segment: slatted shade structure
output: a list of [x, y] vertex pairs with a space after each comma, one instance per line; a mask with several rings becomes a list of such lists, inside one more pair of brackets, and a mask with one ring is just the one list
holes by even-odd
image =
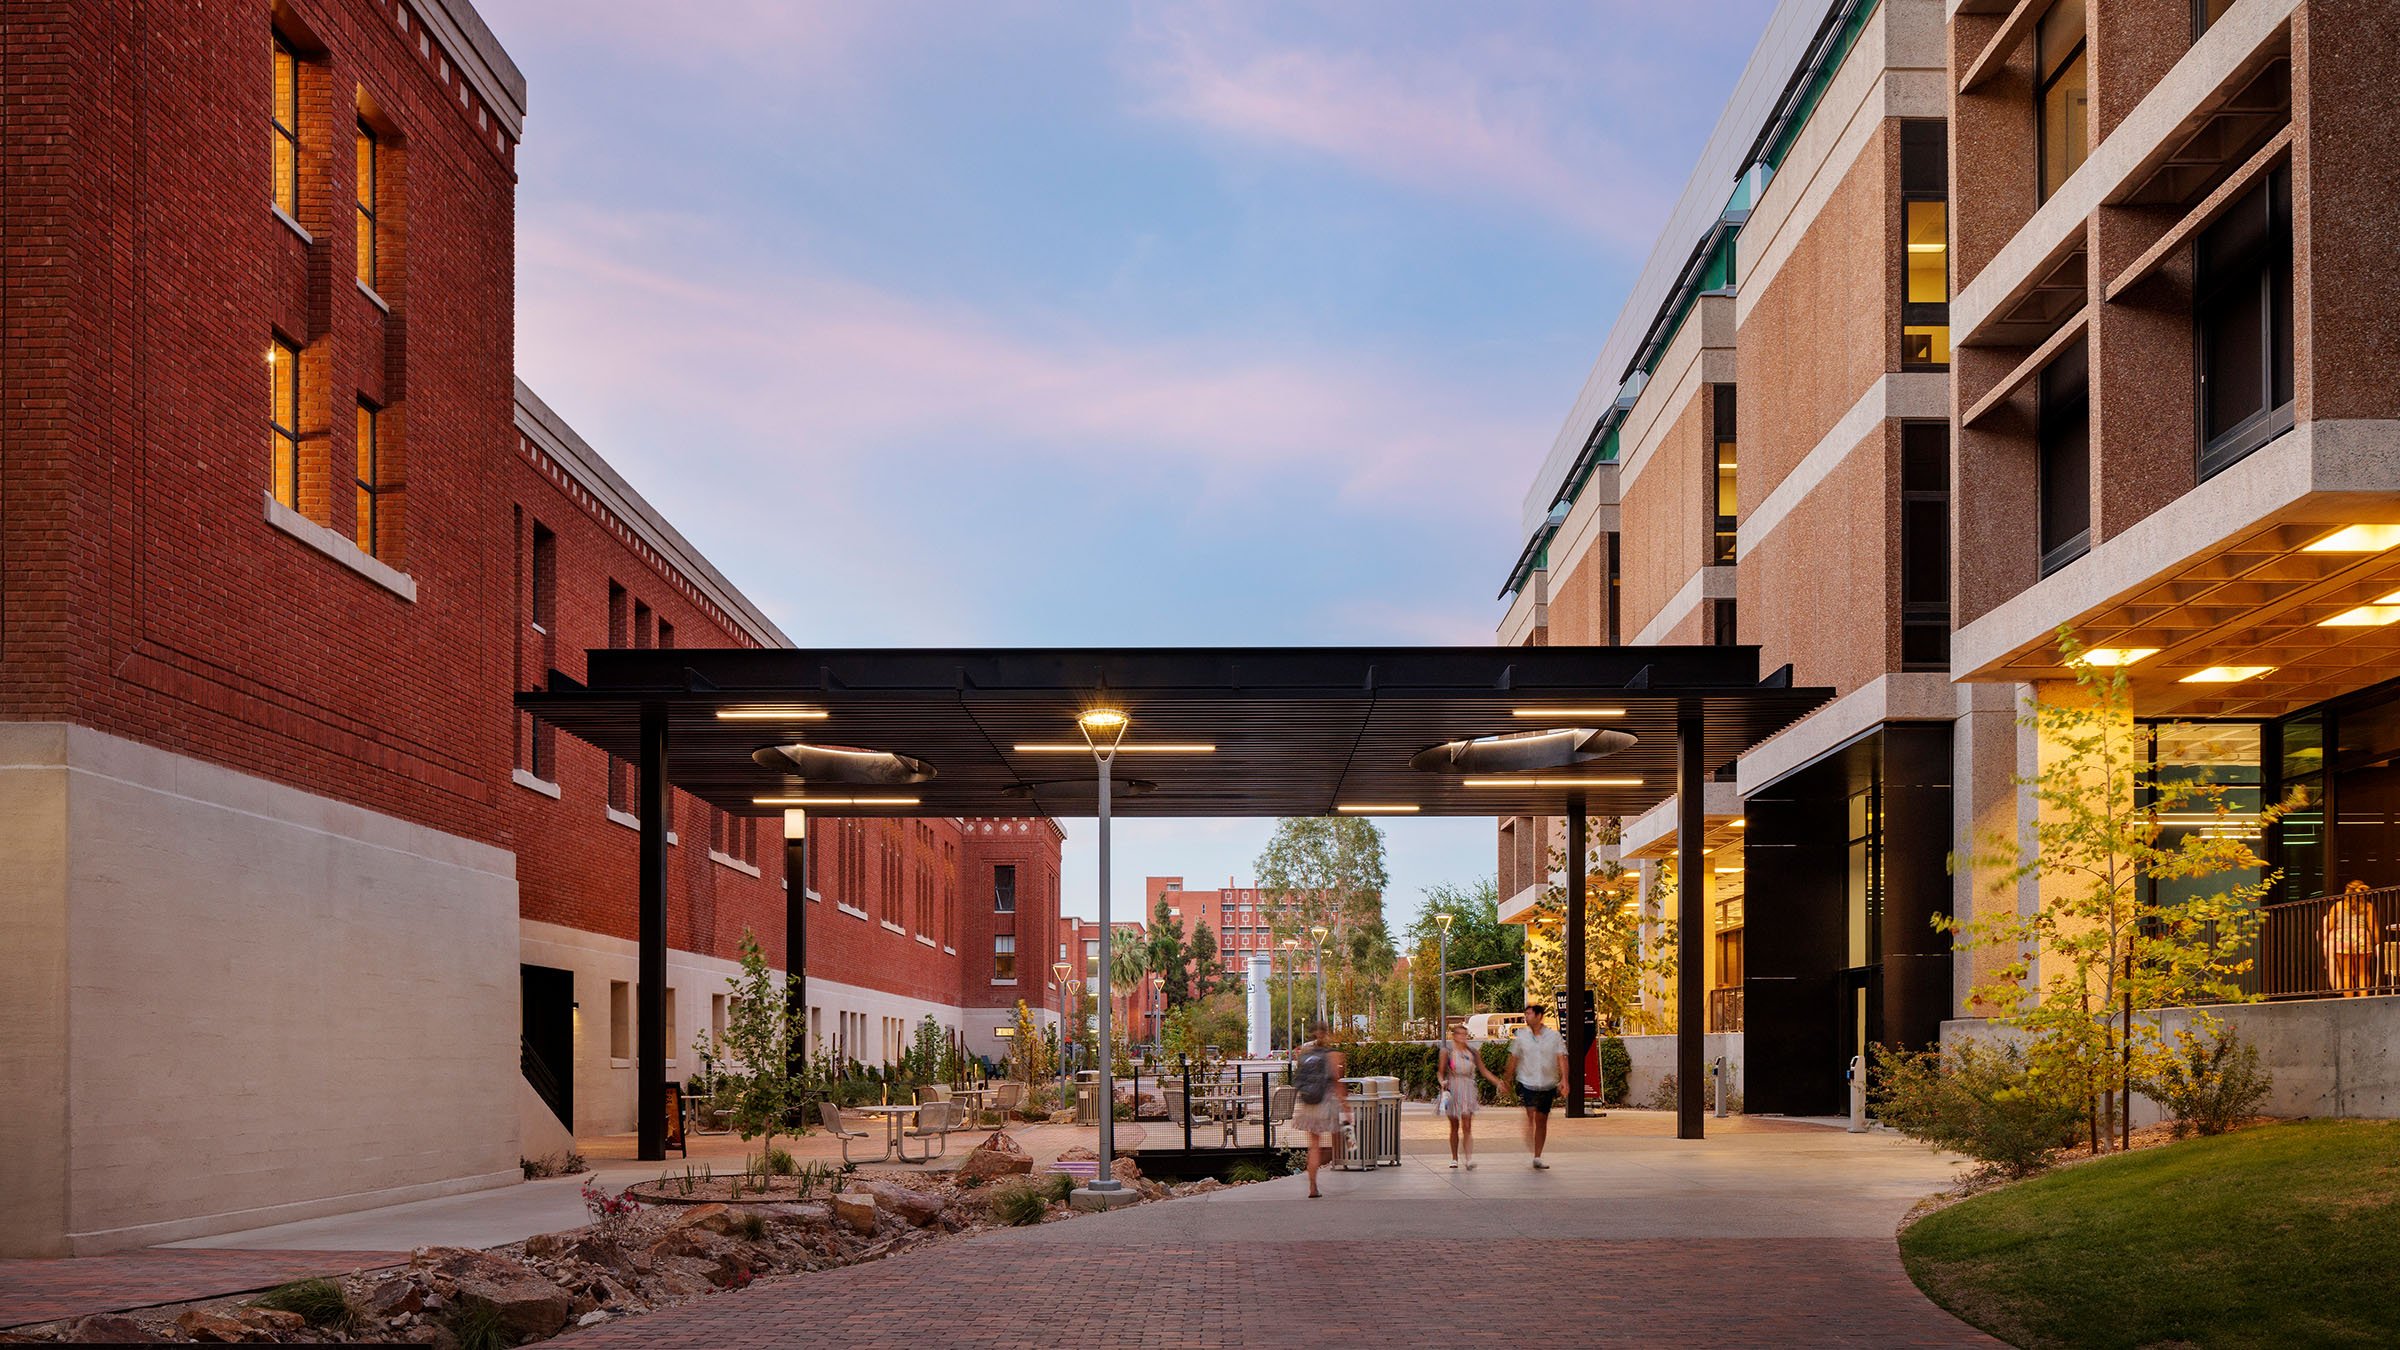
[[[1100, 816], [1101, 930], [1107, 955], [1107, 817], [1311, 816], [1337, 814], [1566, 817], [1571, 889], [1581, 889], [1589, 813], [1634, 817], [1679, 794], [1684, 865], [1697, 866], [1704, 776], [1829, 700], [1830, 690], [1791, 687], [1786, 671], [1762, 681], [1755, 647], [1714, 647], [993, 649], [834, 650], [656, 649], [590, 651], [584, 684], [553, 673], [546, 689], [517, 696], [521, 708], [640, 769], [637, 1057], [639, 1157], [665, 1156], [666, 795], [671, 784], [731, 814], [785, 816], [788, 875], [805, 875], [808, 816]], [[1681, 1023], [1679, 1134], [1696, 1139], [1702, 1130], [1701, 1018]], [[1680, 895], [1681, 1006], [1702, 1006], [1699, 888]], [[1100, 772], [1078, 718], [1105, 707], [1131, 719], [1107, 769], [1112, 809], [1100, 813]], [[785, 943], [788, 1004], [804, 1010], [807, 902], [798, 887], [788, 890]], [[1568, 1004], [1581, 1007], [1585, 906], [1568, 906]], [[1568, 1113], [1582, 1113], [1585, 1036], [1578, 1017], [1569, 1026]], [[1099, 1152], [1111, 1151], [1105, 1115]]]
[[[775, 815], [794, 802], [821, 816], [1090, 816], [1097, 785], [1075, 718], [1092, 705], [1120, 708], [1133, 720], [1117, 761], [1116, 815], [1154, 817], [1286, 817], [1405, 807], [1397, 813], [1454, 816], [1558, 815], [1579, 794], [1595, 814], [1635, 816], [1675, 793], [1678, 708], [1696, 704], [1702, 716], [1704, 764], [1722, 766], [1827, 700], [1829, 692], [1761, 682], [1753, 647], [1553, 647], [777, 651], [670, 649], [592, 651], [585, 685], [554, 677], [548, 690], [520, 696], [520, 704], [549, 723], [630, 762], [640, 762], [643, 705], [664, 712], [667, 775], [674, 786], [732, 814]], [[1446, 743], [1564, 728], [1631, 735], [1632, 745], [1580, 763], [1516, 771], [1425, 772], [1410, 761]], [[760, 751], [788, 743], [886, 753], [924, 762], [935, 776], [912, 784], [802, 774]]]

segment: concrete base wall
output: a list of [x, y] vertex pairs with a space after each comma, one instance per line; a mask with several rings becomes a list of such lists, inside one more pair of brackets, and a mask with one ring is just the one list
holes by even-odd
[[[1675, 1072], [1676, 1037], [1672, 1035], [1636, 1035], [1623, 1038], [1630, 1058], [1629, 1093], [1631, 1105], [1644, 1105], [1656, 1093], [1664, 1078]], [[1729, 1057], [1734, 1092], [1741, 1093], [1743, 1081], [1743, 1033], [1708, 1033], [1704, 1038], [1704, 1058], [1711, 1063], [1720, 1056]]]
[[[2274, 1116], [2400, 1118], [2400, 995], [2218, 1006], [2207, 1010], [2259, 1050], [2262, 1069], [2272, 1075], [2273, 1087], [2261, 1110]], [[1961, 1019], [1944, 1023], [1943, 1041], [2015, 1037], [2018, 1033], [1980, 1019]], [[2158, 1121], [2162, 1114], [2149, 1099], [2137, 1097], [2133, 1114], [2136, 1125]], [[2174, 1010], [2161, 1015], [2169, 1032], [2189, 1026], [2190, 1013]]]
[[515, 859], [498, 849], [81, 727], [52, 723], [0, 724], [0, 948], [0, 1132], [11, 1154], [0, 1174], [0, 1255], [59, 1255], [143, 1245], [519, 1180]]

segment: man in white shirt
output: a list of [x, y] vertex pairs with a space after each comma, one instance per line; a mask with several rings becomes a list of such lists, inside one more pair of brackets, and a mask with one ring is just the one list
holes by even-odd
[[1548, 1170], [1542, 1154], [1546, 1142], [1547, 1118], [1566, 1072], [1566, 1048], [1559, 1030], [1545, 1026], [1545, 1008], [1535, 1001], [1526, 1007], [1526, 1022], [1512, 1034], [1507, 1072], [1524, 1107], [1526, 1132], [1534, 1169]]

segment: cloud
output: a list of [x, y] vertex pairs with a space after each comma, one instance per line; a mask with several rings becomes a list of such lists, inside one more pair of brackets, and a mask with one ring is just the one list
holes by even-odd
[[[1529, 207], [1621, 250], [1645, 252], [1679, 177], [1675, 165], [1651, 164], [1622, 138], [1640, 130], [1641, 101], [1651, 80], [1644, 68], [1610, 69], [1607, 57], [1571, 62], [1555, 51], [1489, 31], [1460, 42], [1377, 48], [1363, 43], [1331, 48], [1267, 38], [1205, 6], [1161, 14], [1141, 30], [1128, 61], [1147, 110], [1239, 139], [1280, 145], [1344, 163], [1359, 172], [1430, 194], [1505, 207]], [[1613, 91], [1620, 109], [1599, 107]]]
[[760, 257], [690, 216], [552, 212], [548, 224], [523, 226], [519, 245], [521, 340], [537, 386], [609, 400], [637, 390], [644, 405], [685, 410], [715, 453], [801, 463], [837, 476], [844, 462], [933, 446], [942, 460], [926, 471], [983, 470], [995, 459], [1114, 469], [1152, 459], [1198, 475], [1202, 505], [1236, 503], [1263, 489], [1303, 485], [1351, 511], [1506, 523], [1524, 466], [1494, 464], [1496, 454], [1541, 443], [1542, 417], [1493, 405], [1437, 372], [1341, 352], [1096, 331], [1063, 316], [1022, 316], [1011, 322], [969, 307], [916, 300], [779, 257]]

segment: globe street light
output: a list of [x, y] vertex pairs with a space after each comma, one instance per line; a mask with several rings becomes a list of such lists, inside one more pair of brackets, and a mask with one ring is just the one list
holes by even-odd
[[[1078, 716], [1078, 727], [1096, 762], [1098, 779], [1097, 802], [1098, 921], [1099, 934], [1098, 967], [1104, 978], [1111, 969], [1112, 924], [1110, 909], [1110, 830], [1112, 759], [1129, 726], [1129, 716], [1116, 708], [1095, 707]], [[1098, 1144], [1095, 1174], [1085, 1189], [1100, 1195], [1112, 1195], [1123, 1188], [1113, 1175], [1113, 1070], [1108, 1049], [1112, 1044], [1108, 1000], [1099, 1000], [1098, 1042], [1099, 1062], [1097, 1103]]]
[[1067, 1101], [1068, 1085], [1068, 1063], [1071, 1051], [1072, 1033], [1069, 1023], [1070, 996], [1068, 986], [1073, 968], [1070, 962], [1063, 960], [1054, 963], [1052, 970], [1059, 990], [1061, 1027], [1059, 1065], [1060, 1088], [1060, 1104], [1063, 1109]]
[[1323, 943], [1330, 930], [1326, 926], [1317, 924], [1311, 931], [1315, 940], [1316, 1008], [1316, 1020], [1321, 1023], [1326, 1022], [1327, 1014], [1324, 982]]
[[1447, 937], [1455, 917], [1451, 912], [1439, 912], [1435, 916], [1439, 937], [1440, 956], [1439, 961], [1440, 974], [1436, 999], [1438, 1028], [1437, 1041], [1447, 1041], [1446, 1009]]

